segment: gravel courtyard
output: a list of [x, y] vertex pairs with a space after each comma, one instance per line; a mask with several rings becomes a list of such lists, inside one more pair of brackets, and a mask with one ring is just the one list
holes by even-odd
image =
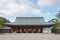
[[58, 34], [50, 34], [38, 33], [7, 33], [3, 34], [0, 34], [0, 40], [60, 40], [60, 35]]

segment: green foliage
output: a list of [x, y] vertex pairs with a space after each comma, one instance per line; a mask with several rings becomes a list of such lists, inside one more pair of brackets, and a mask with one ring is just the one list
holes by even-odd
[[57, 25], [55, 26], [60, 26], [60, 22], [59, 22], [55, 24]]
[[0, 17], [0, 25], [4, 25], [4, 23], [9, 23], [10, 21], [3, 17]]
[[57, 15], [55, 16], [60, 19], [60, 10]]
[[[58, 21], [55, 22], [55, 25], [56, 27], [60, 27], [60, 24], [59, 20], [57, 19], [58, 20]], [[60, 20], [60, 11], [59, 11], [56, 16], [57, 17], [55, 18], [59, 18]]]
[[[54, 22], [56, 24], [53, 26], [53, 30], [54, 32], [58, 32], [58, 30], [57, 27], [60, 27], [60, 22], [58, 21], [58, 19], [55, 18], [50, 20], [49, 22]], [[60, 32], [60, 31], [59, 32]]]
[[53, 32], [56, 33], [60, 33], [60, 28], [59, 30], [60, 26], [60, 23], [58, 19], [60, 19], [60, 11], [56, 16], [56, 20], [55, 18], [50, 20], [49, 22], [51, 22], [51, 21], [55, 23], [55, 25], [53, 27]]
[[47, 22], [52, 22], [57, 23], [58, 21], [59, 20], [55, 18], [53, 19], [52, 19], [49, 21]]
[[53, 29], [57, 29], [57, 27], [60, 27], [60, 22], [56, 22], [54, 26], [53, 25]]

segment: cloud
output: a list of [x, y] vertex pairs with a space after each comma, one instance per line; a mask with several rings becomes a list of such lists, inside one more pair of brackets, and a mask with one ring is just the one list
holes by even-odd
[[12, 15], [16, 13], [23, 13], [24, 11], [24, 14], [27, 10], [27, 7], [23, 5], [19, 5], [14, 3], [11, 3], [7, 5], [6, 8], [1, 10], [1, 12], [2, 12], [7, 15]]
[[39, 8], [48, 8], [46, 7], [57, 9], [59, 10], [60, 8], [60, 0], [38, 0], [37, 5], [41, 7]]
[[[32, 1], [28, 0], [0, 0], [0, 13], [3, 13], [5, 15], [0, 15], [1, 16], [5, 17], [10, 20], [13, 21], [14, 18], [18, 16], [29, 16], [37, 15], [41, 14], [41, 10], [33, 7], [32, 4], [35, 5]], [[30, 14], [31, 15], [29, 15], [29, 14]]]
[[52, 5], [52, 0], [38, 0], [38, 5], [42, 6], [43, 7]]
[[[6, 7], [2, 9], [1, 10], [0, 12], [5, 14], [6, 15], [11, 15], [18, 14], [31, 13], [40, 13], [40, 10], [38, 9], [33, 8], [29, 2], [29, 1], [24, 0], [22, 1], [20, 0], [19, 4], [18, 4], [14, 1], [11, 0], [9, 3], [9, 1], [5, 3], [8, 3], [4, 6]], [[12, 2], [11, 3], [11, 1], [12, 1]], [[4, 3], [4, 2], [3, 1], [3, 3]]]
[[[5, 15], [17, 15], [17, 16], [21, 14], [23, 14], [23, 15], [26, 14], [27, 12], [28, 14], [31, 13], [31, 14], [37, 14], [37, 15], [41, 15], [42, 14], [42, 10], [41, 9], [34, 8], [32, 5], [33, 3], [35, 6], [39, 5], [39, 6], [43, 6], [44, 7], [44, 6], [49, 6], [49, 5], [52, 5], [52, 0], [38, 0], [37, 5], [34, 4], [33, 2], [29, 0], [6, 0], [4, 1], [2, 0], [2, 1], [0, 1], [0, 2], [3, 2], [1, 4], [4, 4], [4, 5], [3, 5], [4, 7], [0, 10], [0, 13], [4, 13]], [[7, 4], [5, 5], [5, 4]], [[1, 7], [0, 8], [1, 8]]]
[[43, 16], [48, 17], [52, 15], [50, 12], [45, 12], [43, 15]]
[[5, 8], [6, 4], [7, 4], [8, 0], [0, 0], [0, 10], [4, 8]]
[[53, 7], [60, 9], [60, 0], [53, 0], [53, 4], [52, 7], [55, 8]]
[[[60, 4], [60, 1], [59, 0], [37, 0], [37, 1], [36, 0], [0, 0], [0, 13], [3, 13], [4, 15], [0, 15], [10, 19], [10, 20], [13, 20], [14, 18], [18, 16], [43, 16], [43, 17], [48, 17], [48, 16], [51, 16], [51, 13], [50, 12], [47, 12], [47, 10], [44, 9], [46, 12], [43, 13], [43, 9], [42, 8], [45, 8], [45, 7], [48, 8], [48, 7], [51, 7], [54, 8], [55, 7], [55, 8], [60, 8], [60, 5], [59, 5]], [[13, 19], [11, 19], [13, 17]], [[10, 17], [11, 17], [11, 18]]]

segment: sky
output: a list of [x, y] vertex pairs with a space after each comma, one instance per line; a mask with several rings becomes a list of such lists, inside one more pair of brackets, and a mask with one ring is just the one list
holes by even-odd
[[60, 0], [0, 0], [0, 16], [4, 17], [8, 19], [12, 22], [14, 22], [16, 17], [44, 17], [45, 21], [48, 21], [54, 18], [56, 18], [56, 15], [60, 9]]

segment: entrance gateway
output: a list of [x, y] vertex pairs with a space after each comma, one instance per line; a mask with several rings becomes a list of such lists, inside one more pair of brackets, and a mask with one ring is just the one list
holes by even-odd
[[[50, 28], [55, 24], [52, 22], [45, 22], [44, 18], [42, 17], [16, 17], [16, 18], [15, 22], [7, 23], [6, 22], [6, 26], [10, 27], [12, 29], [8, 32], [13, 33], [15, 32], [16, 33], [40, 33], [51, 32]], [[46, 28], [45, 29], [45, 30], [42, 29]]]

